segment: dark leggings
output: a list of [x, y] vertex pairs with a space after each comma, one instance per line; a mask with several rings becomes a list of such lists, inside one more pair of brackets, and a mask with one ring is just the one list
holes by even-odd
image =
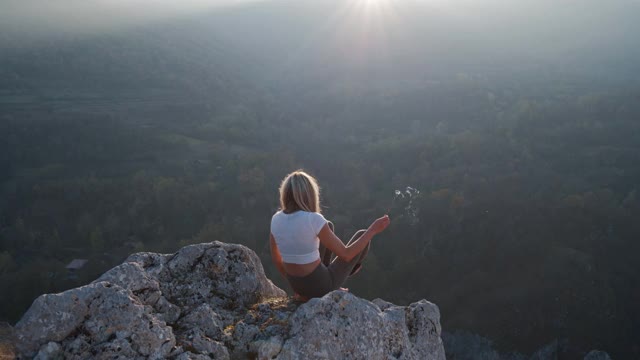
[[[342, 286], [357, 265], [361, 263], [365, 258], [370, 248], [370, 242], [361, 253], [354, 257], [351, 261], [347, 262], [337, 257], [332, 257], [332, 253], [321, 244], [319, 247], [321, 262], [310, 274], [302, 277], [287, 275], [288, 282], [296, 293], [308, 298], [317, 297], [321, 297], [329, 292], [337, 289]], [[362, 235], [367, 230], [361, 229], [356, 232], [346, 245], [348, 246]], [[329, 225], [332, 231], [334, 230], [333, 224], [329, 221]]]

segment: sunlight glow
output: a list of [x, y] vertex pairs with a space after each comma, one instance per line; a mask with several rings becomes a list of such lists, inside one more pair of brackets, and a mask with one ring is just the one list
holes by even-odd
[[391, 5], [391, 0], [355, 0], [359, 2], [359, 6], [365, 10], [366, 12], [371, 13], [377, 14], [388, 10]]

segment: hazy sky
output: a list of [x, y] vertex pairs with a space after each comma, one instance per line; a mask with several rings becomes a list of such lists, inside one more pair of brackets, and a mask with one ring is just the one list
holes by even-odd
[[447, 16], [456, 16], [470, 22], [483, 24], [489, 27], [507, 23], [511, 26], [519, 22], [523, 25], [534, 25], [542, 29], [550, 25], [555, 26], [592, 25], [597, 28], [600, 22], [610, 22], [615, 25], [615, 17], [634, 15], [637, 19], [640, 0], [564, 0], [560, 1], [544, 0], [339, 0], [297, 0], [293, 2], [284, 0], [91, 0], [3, 0], [2, 9], [0, 13], [0, 27], [24, 30], [39, 30], [94, 31], [120, 27], [126, 25], [200, 13], [213, 9], [256, 2], [273, 2], [288, 6], [293, 3], [326, 3], [330, 6], [359, 8], [362, 14], [393, 13], [395, 9], [416, 4], [431, 8]]
[[291, 51], [315, 56], [309, 47], [315, 47], [318, 52], [347, 53], [372, 58], [376, 52], [416, 58], [423, 57], [422, 48], [431, 53], [457, 51], [458, 57], [488, 54], [495, 56], [519, 54], [526, 57], [575, 56], [576, 51], [597, 54], [638, 56], [637, 38], [640, 34], [640, 0], [362, 0], [55, 0], [3, 0], [0, 16], [0, 37], [19, 44], [21, 34], [41, 36], [70, 33], [76, 35], [125, 30], [131, 26], [168, 22], [200, 15], [203, 37], [226, 33], [233, 44], [262, 53], [273, 52], [278, 54]]

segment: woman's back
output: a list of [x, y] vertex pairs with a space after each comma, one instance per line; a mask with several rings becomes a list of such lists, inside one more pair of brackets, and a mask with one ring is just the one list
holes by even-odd
[[320, 258], [318, 249], [319, 243], [318, 234], [327, 221], [320, 213], [299, 210], [288, 214], [280, 211], [274, 214], [271, 221], [271, 231], [285, 263], [298, 264], [306, 264], [311, 263]]

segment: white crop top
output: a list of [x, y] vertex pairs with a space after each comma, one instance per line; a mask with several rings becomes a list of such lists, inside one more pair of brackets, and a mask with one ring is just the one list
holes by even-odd
[[298, 264], [308, 264], [320, 258], [318, 249], [319, 243], [318, 234], [327, 221], [320, 213], [299, 210], [289, 214], [279, 211], [274, 214], [271, 221], [271, 232], [284, 262]]

